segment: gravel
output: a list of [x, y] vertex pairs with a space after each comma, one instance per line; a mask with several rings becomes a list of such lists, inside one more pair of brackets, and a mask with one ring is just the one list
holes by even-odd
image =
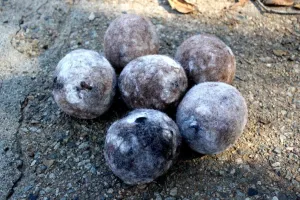
[[[182, 15], [172, 11], [166, 0], [152, 1], [73, 1], [62, 1], [58, 0], [46, 1], [32, 0], [24, 2], [13, 0], [4, 2], [0, 14], [0, 22], [9, 21], [0, 25], [2, 35], [11, 38], [12, 51], [7, 52], [12, 56], [25, 59], [21, 75], [7, 71], [12, 61], [9, 56], [0, 57], [5, 65], [1, 66], [0, 79], [0, 103], [0, 111], [7, 119], [11, 119], [12, 112], [17, 106], [17, 116], [23, 116], [17, 122], [16, 143], [20, 147], [18, 151], [6, 140], [0, 144], [1, 158], [14, 158], [11, 165], [6, 161], [1, 169], [0, 176], [14, 177], [13, 184], [9, 184], [10, 190], [3, 190], [8, 182], [0, 182], [0, 199], [25, 199], [170, 199], [263, 199], [298, 200], [300, 196], [300, 136], [299, 112], [300, 102], [300, 74], [299, 46], [300, 16], [261, 13], [251, 2], [237, 11], [227, 11], [224, 7], [228, 8], [234, 1], [228, 0], [214, 1], [204, 0], [199, 8], [201, 13]], [[237, 64], [236, 76], [233, 85], [238, 88], [246, 99], [249, 111], [249, 119], [244, 133], [234, 146], [221, 154], [209, 156], [198, 155], [184, 146], [177, 163], [162, 177], [144, 187], [128, 186], [114, 176], [104, 162], [103, 149], [106, 130], [113, 122], [126, 114], [127, 110], [118, 95], [111, 109], [102, 117], [92, 120], [81, 120], [70, 117], [61, 112], [54, 102], [51, 94], [52, 86], [52, 73], [59, 60], [68, 52], [76, 48], [85, 48], [103, 52], [103, 39], [104, 33], [110, 22], [122, 12], [140, 13], [149, 17], [160, 33], [160, 53], [173, 57], [179, 44], [192, 35], [205, 32], [217, 35], [231, 48], [236, 56]], [[18, 102], [25, 99], [22, 110], [17, 103], [12, 104], [8, 102]], [[17, 93], [9, 92], [1, 93], [5, 90], [26, 91]], [[10, 27], [14, 27], [18, 32], [10, 31]], [[3, 172], [10, 165], [12, 170]], [[7, 72], [12, 75], [7, 78]]]

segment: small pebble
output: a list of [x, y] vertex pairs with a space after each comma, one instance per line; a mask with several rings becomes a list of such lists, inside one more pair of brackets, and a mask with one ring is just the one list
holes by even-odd
[[49, 176], [50, 179], [54, 179], [55, 178], [55, 174], [53, 173], [52, 172]]
[[177, 187], [173, 188], [170, 190], [170, 195], [172, 196], [176, 196], [177, 194]]
[[281, 153], [281, 149], [278, 147], [277, 147], [273, 150], [276, 154], [280, 154]]
[[91, 21], [93, 21], [95, 18], [95, 13], [93, 12], [89, 15], [88, 19]]
[[28, 198], [28, 200], [38, 200], [38, 196], [33, 194], [30, 194]]
[[173, 197], [167, 197], [163, 200], [177, 200]]
[[110, 187], [107, 191], [107, 193], [112, 194], [113, 193], [113, 189], [111, 188]]
[[36, 160], [33, 160], [30, 165], [30, 166], [34, 166], [36, 164]]
[[276, 162], [271, 165], [273, 167], [280, 167], [280, 162]]
[[156, 196], [155, 200], [162, 200], [162, 198], [160, 194], [156, 192], [157, 193], [154, 193], [155, 198]]
[[253, 188], [249, 188], [248, 191], [248, 196], [254, 196], [258, 194], [258, 191], [257, 190]]

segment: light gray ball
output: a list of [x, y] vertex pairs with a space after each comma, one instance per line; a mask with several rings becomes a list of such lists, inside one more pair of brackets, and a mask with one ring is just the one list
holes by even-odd
[[205, 82], [197, 85], [190, 89], [179, 105], [176, 116], [176, 120], [184, 140], [193, 150], [203, 154], [217, 154], [227, 149], [237, 140], [244, 130], [247, 120], [247, 108], [245, 100], [238, 90], [232, 86], [221, 82]]
[[106, 58], [110, 61], [113, 66], [118, 69], [123, 69], [129, 62], [138, 57], [151, 54], [157, 54], [159, 49], [159, 38], [156, 32], [155, 27], [150, 20], [144, 17], [133, 14], [126, 14], [120, 16], [111, 23], [106, 32], [104, 38], [104, 49]]
[[94, 51], [82, 49], [78, 49], [71, 52], [61, 59], [56, 68], [54, 76], [53, 93], [54, 98], [59, 107], [67, 114], [78, 118], [87, 119], [95, 118], [99, 116], [109, 109], [115, 94], [116, 84], [116, 75], [114, 70], [105, 57]]
[[145, 109], [138, 109], [131, 112], [125, 117], [113, 123], [107, 132], [104, 148], [104, 153], [106, 161], [112, 172], [126, 183], [131, 185], [149, 183], [166, 172], [171, 166], [173, 164], [179, 153], [179, 147], [181, 144], [181, 136], [175, 122], [165, 114], [157, 110]]
[[119, 77], [119, 88], [123, 99], [129, 108], [149, 108], [163, 110], [172, 105], [175, 105], [186, 90], [188, 85], [187, 78], [184, 69], [175, 61], [167, 56], [159, 55], [149, 55], [147, 56], [140, 57], [130, 62], [123, 70]]
[[186, 71], [187, 75], [189, 79], [192, 83], [198, 83], [211, 81], [212, 82], [223, 82], [231, 84], [234, 78], [235, 73], [236, 69], [236, 64], [234, 55], [230, 48], [222, 41], [214, 35], [204, 34], [200, 34], [191, 37], [184, 41], [178, 48], [176, 53], [175, 58], [183, 67]]

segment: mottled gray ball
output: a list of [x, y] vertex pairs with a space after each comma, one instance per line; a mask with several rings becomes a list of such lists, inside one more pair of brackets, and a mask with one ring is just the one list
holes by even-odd
[[157, 110], [145, 109], [138, 109], [131, 112], [125, 117], [113, 123], [108, 130], [105, 141], [104, 152], [105, 158], [108, 165], [115, 175], [122, 179], [125, 183], [130, 185], [147, 183], [152, 181], [166, 172], [171, 166], [173, 164], [179, 153], [179, 148], [181, 144], [181, 137], [177, 126], [175, 122], [165, 114]]
[[140, 57], [130, 62], [123, 70], [119, 77], [119, 88], [123, 99], [129, 108], [149, 108], [163, 110], [172, 105], [175, 105], [187, 89], [188, 83], [184, 69], [175, 61], [167, 56], [159, 55], [150, 55], [146, 56]]
[[132, 14], [126, 14], [122, 15], [113, 21], [108, 28], [105, 34], [104, 41], [104, 49], [106, 58], [110, 61], [113, 67], [121, 69], [127, 64], [134, 59], [141, 56], [152, 54], [157, 54], [159, 49], [159, 38], [154, 26], [149, 19], [144, 17]]
[[66, 113], [77, 118], [88, 119], [96, 118], [109, 109], [115, 94], [116, 82], [116, 75], [114, 70], [105, 57], [94, 51], [82, 49], [78, 49], [67, 54], [58, 64], [55, 71], [54, 78], [53, 92], [54, 98], [59, 107]]
[[221, 82], [207, 82], [205, 83], [201, 83], [190, 89], [183, 99], [178, 108], [176, 117], [176, 121], [183, 137], [186, 143], [194, 150], [203, 154], [217, 154], [229, 148], [239, 137], [242, 133], [247, 121], [247, 108], [245, 100], [238, 90], [232, 86]]
[[218, 38], [212, 35], [206, 34], [200, 34], [189, 38], [182, 43], [178, 48], [174, 59], [181, 63], [186, 72], [189, 79], [192, 83], [198, 83], [211, 81], [214, 82], [223, 82], [231, 84], [234, 78], [235, 73], [236, 69], [236, 65], [235, 58], [230, 48], [223, 42]]

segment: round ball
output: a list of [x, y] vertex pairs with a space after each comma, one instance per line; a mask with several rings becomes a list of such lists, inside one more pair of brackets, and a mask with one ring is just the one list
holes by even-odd
[[234, 55], [230, 48], [223, 42], [215, 36], [206, 34], [192, 36], [182, 43], [178, 48], [175, 57], [176, 60], [179, 61], [185, 70], [189, 79], [193, 83], [198, 83], [211, 81], [212, 82], [223, 82], [231, 84], [234, 78], [236, 68], [236, 64]]
[[66, 113], [77, 118], [88, 119], [96, 118], [108, 110], [112, 102], [115, 93], [116, 79], [116, 75], [114, 70], [108, 61], [102, 56], [96, 52], [89, 50], [79, 49], [68, 53], [58, 64], [54, 76], [53, 92], [54, 98], [59, 107]]
[[176, 120], [184, 140], [193, 150], [203, 154], [217, 154], [229, 148], [239, 137], [242, 133], [247, 121], [247, 108], [245, 100], [238, 90], [232, 86], [221, 82], [205, 82], [207, 83], [202, 83], [195, 86], [186, 94], [178, 108], [176, 116]]
[[157, 110], [145, 109], [138, 109], [131, 112], [124, 118], [119, 120], [112, 124], [107, 133], [105, 142], [104, 151], [105, 158], [108, 165], [115, 175], [122, 179], [127, 184], [133, 185], [136, 184], [142, 184], [150, 182], [162, 175], [170, 168], [179, 153], [179, 147], [181, 143], [181, 137], [177, 126], [174, 121], [165, 114]]
[[121, 16], [113, 21], [108, 28], [105, 34], [104, 41], [105, 56], [111, 63], [115, 68], [123, 69], [129, 62], [138, 57], [151, 54], [157, 54], [159, 47], [159, 39], [154, 26], [147, 18], [132, 14], [127, 14]]
[[148, 55], [136, 59], [130, 62], [123, 70], [119, 77], [119, 87], [122, 97], [129, 108], [149, 108], [163, 110], [172, 105], [175, 105], [187, 89], [188, 81], [184, 69], [175, 61], [167, 56], [159, 55]]

